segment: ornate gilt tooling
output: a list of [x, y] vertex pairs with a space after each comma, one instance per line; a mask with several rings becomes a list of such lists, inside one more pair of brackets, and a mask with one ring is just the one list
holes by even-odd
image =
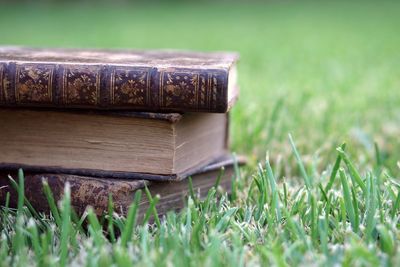
[[70, 104], [80, 106], [93, 106], [97, 105], [100, 98], [99, 96], [100, 86], [100, 67], [96, 66], [80, 66], [76, 65], [69, 68], [64, 69], [63, 80], [63, 96], [64, 104]]
[[17, 104], [36, 103], [52, 103], [52, 90], [53, 74], [55, 66], [54, 65], [36, 64], [26, 64], [22, 65], [16, 64], [16, 78], [15, 95]]
[[150, 90], [149, 88], [150, 84], [150, 78], [149, 69], [144, 68], [142, 69], [129, 70], [123, 69], [116, 69], [112, 72], [111, 81], [111, 103], [122, 106], [127, 106], [131, 105], [140, 106], [144, 106], [150, 101], [148, 101]]
[[192, 108], [196, 106], [198, 102], [197, 98], [197, 94], [199, 86], [199, 74], [190, 74], [182, 72], [163, 72], [163, 84], [161, 85], [163, 96], [163, 104], [167, 107], [173, 107], [178, 105]]

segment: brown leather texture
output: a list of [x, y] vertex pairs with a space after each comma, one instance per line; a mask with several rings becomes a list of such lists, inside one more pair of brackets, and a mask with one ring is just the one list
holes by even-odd
[[[111, 194], [114, 206], [114, 211], [120, 214], [126, 214], [133, 200], [136, 191], [144, 188], [146, 184], [154, 198], [155, 194], [160, 196], [160, 200], [156, 207], [160, 216], [170, 210], [178, 210], [185, 206], [184, 198], [189, 194], [189, 186], [187, 180], [176, 182], [153, 182], [142, 180], [137, 180], [133, 181], [113, 179], [87, 177], [62, 174], [38, 174], [34, 175], [26, 174], [24, 184], [25, 192], [25, 197], [36, 211], [41, 212], [48, 212], [50, 208], [47, 200], [43, 191], [43, 182], [47, 181], [57, 204], [63, 197], [66, 183], [70, 184], [71, 200], [71, 206], [78, 215], [82, 215], [89, 205], [93, 208], [95, 213], [100, 216], [108, 211], [108, 199]], [[203, 198], [207, 195], [208, 190], [213, 186], [220, 172], [219, 170], [212, 170], [202, 173], [192, 175], [194, 191], [199, 193], [198, 197]], [[12, 186], [8, 177], [4, 174], [0, 174], [0, 205], [4, 205], [7, 193], [10, 193], [10, 207], [16, 207], [18, 200], [18, 193]], [[229, 192], [231, 183], [232, 166], [227, 166], [219, 184], [225, 191]], [[139, 204], [139, 216], [143, 216], [150, 204], [148, 199], [145, 194], [142, 194], [142, 198]], [[12, 175], [13, 179], [17, 180], [17, 175]]]
[[13, 47], [0, 47], [0, 106], [17, 106], [69, 108], [106, 109], [119, 109], [164, 112], [179, 112], [194, 111], [223, 113], [228, 111], [228, 78], [229, 70], [235, 63], [238, 57], [235, 53], [220, 52], [208, 53], [173, 51], [122, 51], [90, 50], [36, 49]]
[[[60, 201], [64, 194], [64, 189], [67, 182], [69, 183], [71, 195], [71, 204], [74, 209], [79, 215], [83, 214], [88, 206], [92, 206], [96, 214], [100, 215], [107, 211], [108, 207], [108, 195], [112, 195], [115, 213], [125, 214], [133, 200], [136, 191], [143, 188], [147, 185], [152, 195], [160, 195], [160, 200], [156, 207], [160, 216], [170, 210], [177, 210], [183, 207], [185, 203], [184, 199], [189, 193], [189, 183], [188, 179], [172, 182], [168, 181], [158, 182], [154, 181], [101, 178], [63, 174], [36, 174], [26, 173], [24, 181], [25, 196], [35, 209], [39, 212], [49, 212], [48, 202], [43, 192], [43, 180], [47, 181], [52, 192], [56, 202]], [[200, 171], [187, 175], [192, 177], [193, 188], [200, 198], [206, 197], [208, 191], [215, 183], [218, 176], [222, 174], [219, 185], [225, 192], [230, 192], [231, 187], [231, 179], [234, 174], [234, 164], [231, 158], [224, 158], [205, 167]], [[9, 175], [18, 182], [18, 176], [16, 171], [12, 172], [6, 172], [0, 172], [0, 205], [4, 205], [8, 191], [10, 194], [10, 207], [16, 207], [18, 199], [17, 191], [13, 188], [10, 182]], [[149, 205], [149, 201], [144, 193], [142, 199], [139, 205], [139, 213], [142, 217]], [[236, 159], [239, 165], [245, 164], [246, 160], [243, 156]], [[224, 167], [224, 171], [220, 170]]]
[[[113, 196], [114, 208], [119, 211], [123, 206], [124, 211], [132, 201], [132, 196], [135, 191], [144, 187], [149, 182], [142, 180], [136, 180], [132, 181], [126, 180], [106, 179], [60, 174], [39, 174], [33, 175], [27, 174], [25, 177], [25, 196], [36, 210], [40, 212], [44, 212], [49, 210], [48, 202], [43, 191], [43, 181], [47, 181], [51, 189], [56, 202], [60, 201], [64, 194], [64, 189], [67, 182], [69, 183], [71, 192], [71, 205], [78, 214], [83, 214], [87, 206], [92, 206], [96, 214], [100, 215], [107, 210], [108, 204], [108, 197], [110, 193]], [[17, 192], [11, 185], [8, 176], [4, 174], [0, 174], [0, 200], [3, 202], [6, 198], [7, 192], [10, 192], [10, 206], [14, 208], [17, 204]], [[14, 180], [18, 181], [17, 174], [12, 175]]]

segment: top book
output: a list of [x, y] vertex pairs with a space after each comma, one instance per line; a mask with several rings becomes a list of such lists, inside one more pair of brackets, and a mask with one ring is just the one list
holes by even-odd
[[236, 64], [239, 55], [234, 53], [218, 52], [198, 52], [159, 50], [154, 51], [104, 50], [52, 49], [39, 49], [15, 47], [0, 47], [0, 106], [16, 106], [68, 108], [137, 110], [159, 112], [205, 112], [222, 113], [227, 112], [237, 99], [238, 91]]

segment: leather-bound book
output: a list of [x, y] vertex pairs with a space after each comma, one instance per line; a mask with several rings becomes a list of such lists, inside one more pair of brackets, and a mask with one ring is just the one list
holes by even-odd
[[76, 175], [130, 179], [159, 180], [179, 180], [193, 173], [226, 153], [228, 149], [228, 114], [208, 113], [187, 113], [183, 114], [173, 113], [115, 112], [105, 111], [24, 109], [0, 108], [0, 170], [16, 170], [22, 167], [25, 171], [40, 173], [59, 173]]
[[[184, 206], [186, 197], [190, 194], [189, 180], [185, 179], [178, 181], [161, 181], [133, 180], [89, 177], [63, 174], [26, 174], [24, 184], [26, 197], [35, 209], [40, 212], [47, 212], [49, 208], [47, 200], [43, 192], [43, 181], [46, 180], [51, 189], [56, 201], [60, 201], [63, 195], [65, 186], [68, 181], [71, 189], [71, 205], [78, 214], [82, 214], [85, 210], [87, 206], [92, 206], [96, 214], [100, 215], [107, 211], [108, 207], [108, 198], [111, 193], [115, 211], [120, 214], [125, 215], [129, 207], [133, 201], [135, 192], [147, 186], [153, 197], [157, 195], [161, 198], [156, 206], [158, 214], [162, 215], [171, 210], [179, 210]], [[198, 198], [202, 198], [206, 196], [210, 188], [216, 185], [218, 177], [220, 176], [218, 186], [227, 192], [230, 192], [232, 180], [235, 176], [234, 169], [234, 159], [230, 156], [225, 156], [212, 163], [200, 169], [191, 175], [194, 193]], [[3, 172], [0, 176], [0, 205], [4, 205], [7, 193], [10, 192], [10, 207], [16, 207], [18, 197], [17, 192], [11, 185], [7, 172]], [[139, 207], [139, 214], [143, 215], [147, 210], [149, 206], [149, 200], [143, 192]], [[246, 161], [242, 156], [235, 160], [237, 164], [242, 164]], [[16, 172], [12, 172], [11, 175], [14, 180], [18, 181]], [[141, 178], [140, 173], [137, 178]]]
[[44, 107], [65, 108], [104, 109], [117, 109], [159, 112], [170, 112], [174, 111], [185, 112], [205, 112], [222, 113], [227, 112], [234, 103], [238, 95], [236, 68], [237, 54], [220, 52], [146, 51], [96, 50], [38, 49], [14, 47], [0, 47], [0, 106]]

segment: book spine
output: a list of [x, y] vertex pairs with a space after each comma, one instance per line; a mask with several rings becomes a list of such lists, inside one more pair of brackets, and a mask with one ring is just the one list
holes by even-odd
[[[43, 181], [47, 181], [56, 203], [60, 201], [64, 194], [64, 189], [67, 182], [69, 183], [71, 190], [71, 205], [78, 214], [83, 214], [87, 206], [92, 206], [97, 215], [101, 215], [107, 211], [109, 194], [113, 197], [114, 210], [121, 214], [125, 214], [134, 198], [134, 193], [138, 190], [144, 187], [147, 182], [143, 180], [137, 181], [129, 181], [106, 179], [99, 179], [80, 176], [68, 175], [46, 174], [40, 175], [25, 175], [25, 191], [25, 197], [38, 212], [49, 212], [49, 207], [48, 202], [43, 190]], [[7, 175], [1, 173], [0, 178], [0, 205], [4, 205], [8, 191], [10, 194], [10, 206], [15, 207], [18, 200], [18, 196], [17, 191], [13, 188]]]
[[14, 62], [0, 62], [0, 106], [15, 106], [71, 108], [142, 110], [158, 112], [185, 111], [195, 111], [222, 113], [227, 111], [228, 107], [227, 87], [228, 83], [228, 70], [216, 70], [170, 69], [144, 67], [97, 65], [81, 65], [64, 63], [60, 64]]

